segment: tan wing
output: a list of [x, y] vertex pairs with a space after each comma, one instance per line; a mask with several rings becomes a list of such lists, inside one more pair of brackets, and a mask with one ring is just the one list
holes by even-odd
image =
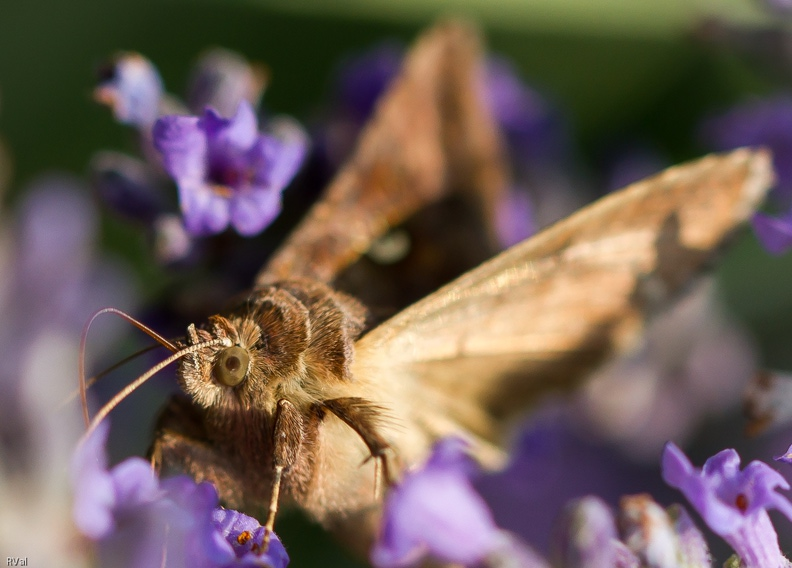
[[423, 454], [434, 437], [463, 429], [487, 440], [497, 441], [504, 420], [526, 409], [538, 393], [569, 386], [614, 352], [629, 347], [638, 336], [646, 315], [680, 290], [704, 267], [734, 228], [751, 214], [773, 179], [768, 153], [743, 149], [724, 155], [713, 155], [669, 170], [604, 198], [528, 240], [509, 249], [397, 315], [358, 340], [353, 374], [381, 394], [403, 426], [390, 432], [397, 449], [408, 461]]
[[376, 111], [361, 135], [355, 152], [325, 191], [321, 200], [314, 206], [257, 278], [257, 284], [288, 278], [305, 277], [329, 283], [342, 270], [367, 250], [372, 241], [428, 203], [438, 200], [452, 188], [469, 192], [481, 202], [487, 217], [506, 185], [506, 171], [501, 142], [495, 124], [480, 96], [481, 52], [477, 34], [468, 26], [452, 22], [436, 26], [420, 38], [407, 56], [399, 75], [378, 104]]

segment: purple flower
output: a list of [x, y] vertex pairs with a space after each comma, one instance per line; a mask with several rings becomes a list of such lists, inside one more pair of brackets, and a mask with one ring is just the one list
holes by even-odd
[[187, 230], [194, 235], [207, 235], [221, 232], [230, 224], [242, 235], [251, 236], [260, 232], [274, 220], [281, 208], [281, 192], [294, 176], [302, 162], [306, 149], [306, 137], [295, 127], [289, 135], [280, 139], [258, 132], [257, 120], [253, 109], [247, 101], [242, 101], [232, 119], [223, 118], [210, 108], [205, 111], [202, 117], [172, 115], [161, 118], [155, 124], [153, 134], [155, 145], [162, 155], [163, 165], [178, 185], [180, 202]]
[[[63, 490], [73, 447], [82, 429], [77, 404], [62, 405], [74, 387], [74, 381], [63, 380], [70, 369], [75, 369], [80, 332], [89, 314], [99, 306], [111, 304], [128, 310], [131, 298], [130, 275], [119, 265], [110, 263], [95, 254], [97, 220], [86, 188], [78, 186], [69, 178], [51, 176], [41, 179], [21, 192], [13, 218], [10, 211], [3, 211], [3, 234], [0, 241], [0, 311], [4, 324], [0, 330], [0, 397], [4, 406], [0, 421], [0, 518], [4, 542], [12, 542], [28, 555], [30, 566], [83, 565], [85, 552], [74, 546], [71, 494]], [[110, 325], [96, 340], [96, 352], [103, 352], [119, 336], [120, 326]], [[100, 512], [102, 487], [97, 485]]]
[[381, 535], [371, 554], [372, 563], [380, 568], [408, 566], [428, 554], [441, 561], [468, 565], [478, 563], [498, 547], [500, 538], [499, 531], [486, 504], [471, 485], [469, 478], [472, 462], [465, 452], [466, 443], [457, 438], [446, 438], [437, 443], [429, 460], [421, 470], [407, 474], [401, 484], [393, 489], [387, 498]]
[[523, 83], [511, 63], [506, 58], [490, 56], [486, 62], [483, 87], [484, 98], [492, 114], [506, 136], [518, 162], [528, 159], [534, 162], [556, 157], [564, 147], [564, 136], [554, 111], [546, 101], [535, 91]]
[[668, 443], [663, 454], [662, 465], [664, 481], [682, 492], [712, 530], [726, 540], [741, 558], [746, 567], [777, 567], [790, 565], [779, 549], [777, 536], [766, 510], [777, 509], [792, 520], [792, 503], [776, 492], [777, 488], [788, 489], [789, 485], [780, 474], [762, 462], [753, 461], [744, 470], [740, 470], [740, 457], [734, 449], [723, 450], [705, 462], [703, 469], [695, 469], [682, 451], [672, 443]]
[[132, 156], [116, 152], [104, 151], [96, 154], [91, 161], [92, 183], [102, 201], [123, 217], [146, 224], [153, 223], [163, 211], [162, 194], [161, 189], [158, 185], [159, 180], [147, 163]]
[[195, 482], [184, 475], [159, 482], [147, 462], [139, 458], [129, 458], [108, 471], [105, 448], [109, 427], [106, 421], [77, 448], [72, 461], [72, 480], [75, 494], [73, 516], [78, 529], [95, 543], [100, 565], [137, 567], [160, 566], [189, 566], [199, 568], [223, 568], [235, 566], [258, 566], [282, 568], [288, 564], [288, 557], [277, 536], [273, 535], [266, 553], [260, 554], [264, 530], [256, 520], [239, 513], [219, 508], [217, 492], [211, 484]]
[[515, 187], [508, 189], [504, 197], [496, 204], [495, 221], [495, 226], [500, 243], [505, 248], [512, 246], [533, 235], [536, 231], [533, 210], [533, 205], [527, 191], [522, 188]]
[[557, 564], [567, 567], [606, 568], [630, 568], [639, 566], [704, 568], [711, 566], [708, 549], [702, 535], [692, 523], [684, 510], [674, 505], [667, 511], [658, 505], [649, 495], [641, 494], [621, 498], [617, 521], [607, 504], [597, 497], [587, 496], [572, 502], [568, 505], [555, 541]]
[[774, 165], [778, 178], [777, 192], [786, 199], [792, 197], [792, 98], [784, 96], [774, 98], [759, 100], [740, 105], [721, 115], [709, 119], [702, 125], [701, 134], [705, 143], [716, 150], [723, 151], [745, 146], [765, 146], [772, 150]]
[[[226, 543], [230, 543], [235, 557], [233, 566], [262, 566], [285, 567], [290, 562], [284, 547], [276, 535], [272, 534], [267, 553], [263, 556], [259, 553], [265, 533], [265, 529], [257, 520], [242, 513], [220, 507], [215, 509], [212, 516], [213, 524]], [[262, 562], [266, 560], [267, 564]]]
[[722, 115], [705, 122], [702, 128], [702, 136], [706, 143], [717, 150], [726, 150], [744, 146], [766, 146], [772, 151], [774, 167], [777, 175], [777, 186], [771, 196], [781, 214], [772, 216], [760, 213], [755, 215], [752, 222], [756, 235], [768, 251], [774, 254], [782, 254], [792, 246], [792, 175], [792, 98], [784, 95], [775, 98], [756, 101], [739, 106]]
[[161, 99], [163, 95], [163, 85], [157, 70], [150, 61], [138, 53], [129, 52], [120, 54], [100, 70], [100, 82], [94, 91], [94, 98], [99, 102], [111, 107], [116, 118], [119, 122], [143, 129], [150, 127], [157, 118]]
[[780, 216], [772, 216], [761, 212], [754, 214], [751, 220], [752, 226], [757, 237], [769, 253], [776, 255], [782, 255], [792, 247], [792, 209], [790, 211]]
[[403, 56], [403, 49], [397, 44], [391, 42], [383, 44], [349, 60], [342, 65], [337, 82], [338, 99], [343, 108], [354, 116], [361, 123], [370, 116], [378, 100], [398, 73]]

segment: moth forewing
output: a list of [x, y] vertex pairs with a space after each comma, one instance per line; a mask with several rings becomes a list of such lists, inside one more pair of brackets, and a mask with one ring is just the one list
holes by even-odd
[[303, 277], [329, 282], [368, 249], [372, 241], [426, 205], [436, 201], [453, 190], [465, 192], [492, 219], [497, 202], [507, 187], [508, 177], [501, 137], [482, 95], [483, 58], [476, 28], [456, 21], [449, 21], [436, 26], [421, 36], [405, 58], [398, 76], [378, 102], [375, 112], [361, 133], [354, 153], [326, 189], [321, 200], [315, 205], [259, 274], [256, 281], [260, 284], [280, 279]]
[[610, 356], [628, 349], [638, 337], [646, 317], [680, 292], [698, 274], [708, 267], [715, 253], [739, 225], [751, 215], [774, 179], [768, 152], [743, 149], [722, 155], [713, 155], [669, 170], [608, 196], [476, 268], [368, 333], [357, 344], [353, 373], [357, 378], [372, 377], [403, 425], [388, 433], [398, 454], [420, 460], [438, 437], [454, 433], [477, 439], [484, 453], [502, 440], [503, 425], [530, 406], [541, 393], [569, 387]]

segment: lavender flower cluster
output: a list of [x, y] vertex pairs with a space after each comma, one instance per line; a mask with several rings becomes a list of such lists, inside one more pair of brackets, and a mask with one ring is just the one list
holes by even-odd
[[[636, 356], [602, 372], [559, 413], [564, 421], [594, 431], [640, 461], [661, 457], [662, 481], [681, 492], [701, 519], [697, 522], [680, 504], [662, 508], [648, 493], [623, 496], [616, 510], [589, 489], [571, 496], [561, 510], [510, 511], [530, 519], [543, 517], [553, 536], [541, 542], [505, 522], [492, 497], [494, 483], [515, 509], [525, 470], [541, 472], [527, 481], [544, 489], [553, 481], [526, 440], [546, 442], [564, 429], [551, 425], [549, 436], [531, 429], [515, 450], [515, 459], [500, 476], [481, 472], [468, 455], [464, 440], [440, 439], [424, 466], [408, 473], [387, 495], [381, 531], [369, 561], [379, 568], [411, 567], [427, 559], [466, 566], [575, 567], [702, 567], [714, 564], [702, 525], [724, 540], [733, 552], [731, 565], [749, 568], [792, 566], [781, 550], [771, 509], [792, 521], [792, 502], [780, 491], [791, 488], [782, 475], [766, 463], [754, 460], [741, 470], [738, 452], [723, 449], [697, 468], [671, 439], [684, 440], [699, 422], [733, 404], [754, 365], [754, 353], [744, 335], [711, 304], [711, 289], [704, 289], [697, 303], [651, 330]], [[0, 392], [10, 404], [0, 420], [0, 502], [7, 504], [0, 518], [50, 519], [58, 555], [41, 555], [41, 565], [252, 567], [285, 568], [290, 560], [277, 534], [264, 547], [266, 529], [254, 518], [220, 506], [215, 488], [185, 477], [158, 479], [147, 461], [131, 457], [109, 468], [106, 447], [110, 425], [103, 423], [90, 437], [77, 441], [80, 430], [73, 415], [45, 416], [68, 392], [44, 387], [48, 371], [73, 364], [63, 345], [73, 341], [90, 311], [101, 305], [131, 303], [123, 271], [92, 252], [94, 214], [81, 191], [60, 179], [43, 181], [21, 206], [14, 248], [0, 232], [0, 267], [14, 278], [0, 283], [0, 310], [16, 333], [0, 341], [5, 360], [18, 362], [0, 375]], [[199, 59], [184, 101], [166, 92], [155, 65], [138, 53], [121, 53], [103, 71], [94, 99], [110, 107], [117, 121], [133, 128], [139, 141], [140, 157], [106, 151], [97, 154], [91, 163], [93, 187], [105, 206], [143, 227], [152, 240], [152, 253], [164, 266], [208, 253], [207, 241], [230, 230], [246, 238], [260, 234], [282, 213], [282, 195], [309, 160], [328, 178], [343, 162], [381, 94], [399, 70], [401, 50], [390, 43], [348, 63], [341, 74], [333, 107], [310, 133], [291, 118], [265, 115], [259, 105], [268, 78], [262, 70], [232, 52], [213, 50]], [[505, 248], [578, 207], [592, 188], [569, 169], [573, 154], [560, 113], [536, 91], [523, 84], [507, 60], [491, 58], [481, 81], [482, 94], [506, 138], [516, 180], [497, 210], [497, 234]], [[714, 151], [746, 145], [770, 145], [779, 177], [771, 213], [758, 213], [752, 221], [757, 236], [769, 252], [780, 255], [792, 247], [792, 100], [777, 97], [738, 107], [703, 124], [700, 137]], [[610, 174], [620, 185], [648, 173], [664, 160], [650, 153], [622, 156]], [[613, 413], [613, 391], [629, 388], [634, 411]], [[598, 469], [575, 453], [564, 467]], [[73, 498], [70, 504], [60, 497], [68, 468]], [[44, 402], [30, 394], [33, 387], [48, 395]], [[777, 460], [792, 463], [792, 447]], [[679, 331], [694, 328], [699, 332], [694, 339]], [[45, 471], [45, 479], [32, 479], [32, 473]], [[111, 278], [117, 285], [95, 286]]]

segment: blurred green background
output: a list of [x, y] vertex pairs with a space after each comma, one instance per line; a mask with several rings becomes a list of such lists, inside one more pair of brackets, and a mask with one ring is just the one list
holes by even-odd
[[[0, 5], [0, 134], [12, 154], [14, 173], [6, 201], [12, 204], [27, 181], [43, 171], [62, 170], [83, 175], [93, 152], [99, 149], [137, 150], [131, 131], [114, 123], [109, 111], [90, 100], [96, 65], [117, 50], [138, 50], [158, 65], [168, 91], [181, 93], [195, 55], [210, 45], [231, 48], [270, 67], [273, 78], [265, 99], [268, 108], [303, 118], [310, 117], [327, 97], [339, 60], [391, 37], [407, 44], [419, 30], [441, 15], [464, 14], [481, 25], [491, 49], [509, 57], [527, 82], [550, 99], [565, 114], [583, 167], [595, 171], [603, 148], [618, 140], [644, 140], [675, 162], [704, 153], [694, 135], [701, 118], [731, 104], [784, 87], [735, 52], [716, 49], [693, 39], [693, 30], [707, 16], [752, 26], [778, 25], [753, 1], [551, 0], [331, 1], [206, 0], [202, 1], [4, 0]], [[720, 271], [727, 302], [759, 338], [767, 365], [792, 370], [791, 326], [792, 298], [786, 283], [792, 281], [792, 260], [770, 258], [748, 234], [729, 255]], [[138, 268], [141, 288], [154, 287], [164, 277], [148, 258], [140, 237], [130, 228], [107, 220], [103, 227], [107, 250], [131, 260]], [[321, 530], [286, 516], [279, 529], [287, 544], [295, 531], [319, 546], [291, 548], [294, 566], [351, 565], [341, 551], [328, 558]]]

